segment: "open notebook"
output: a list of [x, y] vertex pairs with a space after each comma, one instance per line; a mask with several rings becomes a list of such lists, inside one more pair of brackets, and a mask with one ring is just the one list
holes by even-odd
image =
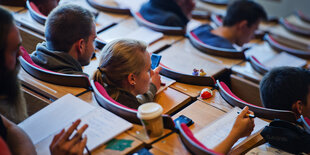
[[20, 127], [28, 134], [32, 141], [35, 145], [38, 154], [49, 154], [49, 146], [55, 134], [59, 133], [63, 128], [68, 128], [73, 122], [79, 118], [81, 119], [80, 128], [82, 123], [90, 125], [84, 133], [88, 137], [87, 143], [87, 147], [91, 150], [108, 141], [119, 134], [132, 127], [132, 124], [110, 112], [102, 108], [95, 107], [89, 104], [70, 94], [67, 94], [41, 110], [19, 124], [17, 125]]
[[[213, 148], [227, 137], [232, 128], [238, 114], [237, 112], [241, 111], [241, 109], [237, 107], [235, 107], [221, 118], [215, 121], [201, 130], [195, 134], [195, 137], [208, 148]], [[234, 147], [241, 143], [241, 142], [245, 142], [250, 139], [250, 137], [255, 135], [262, 129], [267, 125], [269, 124], [268, 122], [264, 121], [263, 120], [256, 117], [257, 118], [254, 118], [255, 125], [254, 129], [249, 137], [240, 138], [234, 145]]]
[[303, 66], [307, 65], [307, 61], [303, 59], [292, 55], [285, 52], [281, 52], [281, 53], [272, 58], [265, 61], [263, 63], [266, 67], [271, 68], [284, 66], [299, 67], [305, 67]]
[[143, 41], [147, 43], [147, 45], [149, 45], [154, 42], [164, 37], [163, 33], [154, 31], [150, 29], [143, 27], [138, 27], [140, 28], [136, 29], [130, 33], [123, 35], [118, 36], [113, 38], [114, 37], [106, 39], [102, 38], [105, 37], [100, 35], [100, 33], [98, 36], [100, 39], [105, 41], [108, 42], [112, 41], [116, 39], [126, 38], [127, 39], [133, 39]]

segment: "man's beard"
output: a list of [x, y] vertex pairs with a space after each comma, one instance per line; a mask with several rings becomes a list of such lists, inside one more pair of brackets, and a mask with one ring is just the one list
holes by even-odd
[[0, 78], [0, 113], [7, 118], [15, 123], [18, 123], [22, 121], [26, 118], [27, 118], [27, 107], [25, 99], [23, 93], [20, 89], [20, 81], [19, 81], [17, 76], [20, 68], [20, 64], [18, 60], [16, 62], [16, 69], [13, 71], [1, 71]]
[[4, 70], [1, 74], [3, 75], [0, 75], [0, 98], [1, 100], [4, 99], [10, 102], [11, 103], [15, 103], [17, 99], [16, 95], [17, 95], [20, 88], [19, 87], [18, 78], [17, 76], [19, 72], [20, 68], [20, 63], [18, 59], [17, 59], [16, 63], [16, 67], [14, 71]]

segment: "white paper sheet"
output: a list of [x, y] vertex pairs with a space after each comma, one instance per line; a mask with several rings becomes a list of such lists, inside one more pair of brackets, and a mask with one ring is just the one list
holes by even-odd
[[[240, 108], [236, 107], [222, 117], [214, 122], [208, 126], [207, 126], [194, 135], [196, 136], [195, 137], [208, 148], [213, 148], [227, 137], [232, 128], [236, 118], [238, 116], [237, 112], [242, 110]], [[269, 123], [258, 118], [254, 118], [255, 125], [254, 130], [253, 130], [251, 135], [255, 134], [256, 133], [268, 124]], [[235, 146], [237, 145], [247, 138], [248, 137], [243, 137], [245, 138], [241, 138], [233, 145]]]

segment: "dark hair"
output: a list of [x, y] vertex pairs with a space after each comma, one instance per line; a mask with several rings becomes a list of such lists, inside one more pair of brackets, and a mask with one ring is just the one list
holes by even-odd
[[74, 43], [80, 39], [84, 39], [87, 41], [89, 36], [91, 35], [92, 25], [94, 22], [92, 13], [86, 9], [76, 5], [62, 5], [55, 8], [49, 15], [46, 22], [45, 34], [47, 45], [50, 50], [54, 50], [68, 52], [71, 48]]
[[310, 80], [310, 71], [302, 68], [290, 67], [280, 67], [271, 70], [265, 75], [260, 83], [260, 94], [262, 102], [265, 107], [270, 108], [284, 110], [292, 110], [292, 104], [299, 100], [304, 104], [308, 103], [307, 102], [307, 96], [309, 92]]
[[246, 0], [239, 0], [241, 1], [236, 1], [228, 6], [228, 11], [227, 9], [226, 15], [224, 19], [223, 25], [226, 26], [232, 26], [241, 21], [246, 20], [248, 23], [248, 27], [252, 26], [252, 25], [260, 19], [266, 19], [267, 17], [267, 15], [263, 7], [260, 5], [252, 1]]
[[0, 20], [1, 18], [0, 27], [0, 70], [3, 71], [5, 70], [5, 52], [7, 44], [8, 35], [11, 27], [12, 27], [14, 23], [14, 19], [11, 13], [5, 9], [1, 7], [0, 8]]

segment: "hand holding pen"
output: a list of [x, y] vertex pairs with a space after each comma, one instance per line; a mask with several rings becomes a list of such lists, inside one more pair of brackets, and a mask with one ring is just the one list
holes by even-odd
[[82, 138], [82, 134], [84, 133], [88, 126], [87, 124], [83, 125], [80, 129], [78, 129], [74, 136], [70, 139], [69, 139], [71, 136], [74, 130], [76, 130], [77, 126], [80, 124], [81, 120], [79, 119], [73, 123], [66, 132], [65, 129], [61, 130], [61, 132], [54, 136], [52, 143], [50, 145], [50, 150], [52, 155], [82, 155], [87, 141], [87, 137]]
[[251, 111], [249, 111], [249, 109], [246, 105], [237, 117], [235, 122], [234, 124], [231, 132], [233, 132], [236, 136], [240, 138], [242, 137], [249, 136], [253, 130], [255, 125], [254, 123], [254, 119], [251, 117], [254, 117], [254, 113]]

